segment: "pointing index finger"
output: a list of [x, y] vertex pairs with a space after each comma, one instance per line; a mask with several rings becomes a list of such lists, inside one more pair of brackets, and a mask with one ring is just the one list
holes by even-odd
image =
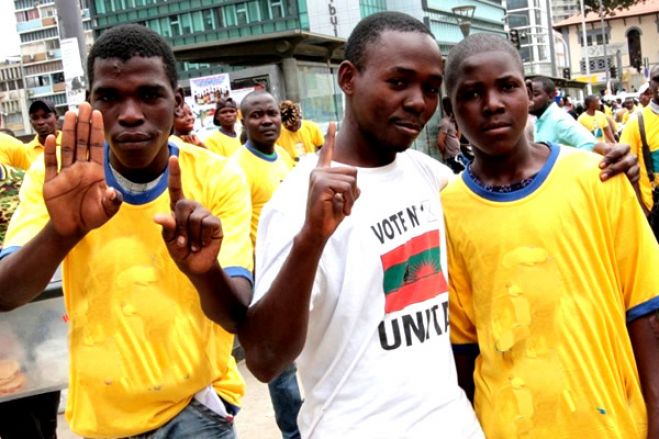
[[169, 172], [168, 181], [168, 188], [170, 200], [170, 207], [171, 211], [175, 211], [175, 207], [178, 201], [183, 200], [185, 197], [182, 189], [181, 178], [181, 173], [179, 164], [177, 156], [169, 156], [168, 168]]
[[319, 153], [318, 161], [316, 167], [319, 168], [323, 168], [330, 167], [332, 160], [334, 149], [335, 144], [336, 126], [335, 122], [330, 122], [325, 138], [325, 142]]

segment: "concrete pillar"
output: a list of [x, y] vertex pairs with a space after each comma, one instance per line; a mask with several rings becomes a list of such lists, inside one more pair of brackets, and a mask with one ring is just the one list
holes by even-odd
[[59, 31], [60, 39], [73, 38], [77, 38], [81, 62], [86, 78], [86, 61], [87, 57], [85, 40], [79, 1], [77, 0], [55, 0], [56, 10], [57, 8]]
[[284, 78], [285, 92], [283, 99], [288, 99], [299, 103], [301, 99], [300, 82], [300, 74], [296, 58], [288, 57], [282, 60], [282, 70]]

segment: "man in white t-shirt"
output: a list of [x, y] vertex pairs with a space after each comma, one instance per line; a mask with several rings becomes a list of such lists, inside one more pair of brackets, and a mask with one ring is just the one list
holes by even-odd
[[359, 23], [346, 43], [345, 60], [339, 67], [338, 80], [346, 99], [345, 118], [335, 139], [333, 124], [317, 161], [313, 156], [303, 159], [263, 209], [257, 238], [255, 299], [238, 331], [249, 369], [262, 381], [270, 380], [295, 359], [306, 396], [298, 420], [302, 438], [483, 438], [482, 432], [467, 398], [458, 386], [448, 333], [445, 231], [439, 193], [453, 173], [430, 157], [407, 149], [436, 110], [442, 78], [442, 60], [435, 38], [420, 21], [401, 13], [387, 12], [369, 16]]

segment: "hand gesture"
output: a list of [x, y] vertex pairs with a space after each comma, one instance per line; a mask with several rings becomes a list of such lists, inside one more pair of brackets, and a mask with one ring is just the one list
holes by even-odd
[[330, 167], [334, 150], [336, 130], [335, 123], [330, 123], [324, 145], [319, 152], [318, 162], [310, 177], [307, 205], [306, 225], [314, 235], [326, 240], [331, 236], [345, 217], [351, 213], [352, 208], [360, 193], [356, 183], [357, 175], [357, 169], [350, 167]]
[[103, 151], [104, 133], [102, 115], [98, 110], [92, 111], [90, 104], [85, 102], [80, 105], [78, 112], [68, 111], [64, 120], [61, 150], [61, 169], [58, 170], [58, 160], [56, 152], [56, 140], [54, 135], [49, 135], [46, 140], [44, 153], [45, 175], [43, 194], [52, 225], [57, 233], [65, 237], [81, 237], [91, 230], [100, 227], [116, 214], [122, 202], [121, 193], [107, 186], [105, 182], [103, 163]]
[[162, 234], [170, 255], [182, 271], [187, 274], [203, 274], [216, 264], [223, 236], [220, 220], [195, 201], [185, 199], [181, 183], [181, 173], [177, 157], [173, 156], [169, 158], [169, 174], [168, 185], [171, 214], [157, 214], [154, 221], [162, 226]]

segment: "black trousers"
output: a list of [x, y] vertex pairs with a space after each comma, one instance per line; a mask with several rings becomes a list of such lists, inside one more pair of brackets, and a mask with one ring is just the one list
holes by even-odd
[[57, 417], [57, 412], [60, 399], [60, 391], [52, 392], [28, 397], [6, 402], [0, 404], [0, 439], [56, 439]]

